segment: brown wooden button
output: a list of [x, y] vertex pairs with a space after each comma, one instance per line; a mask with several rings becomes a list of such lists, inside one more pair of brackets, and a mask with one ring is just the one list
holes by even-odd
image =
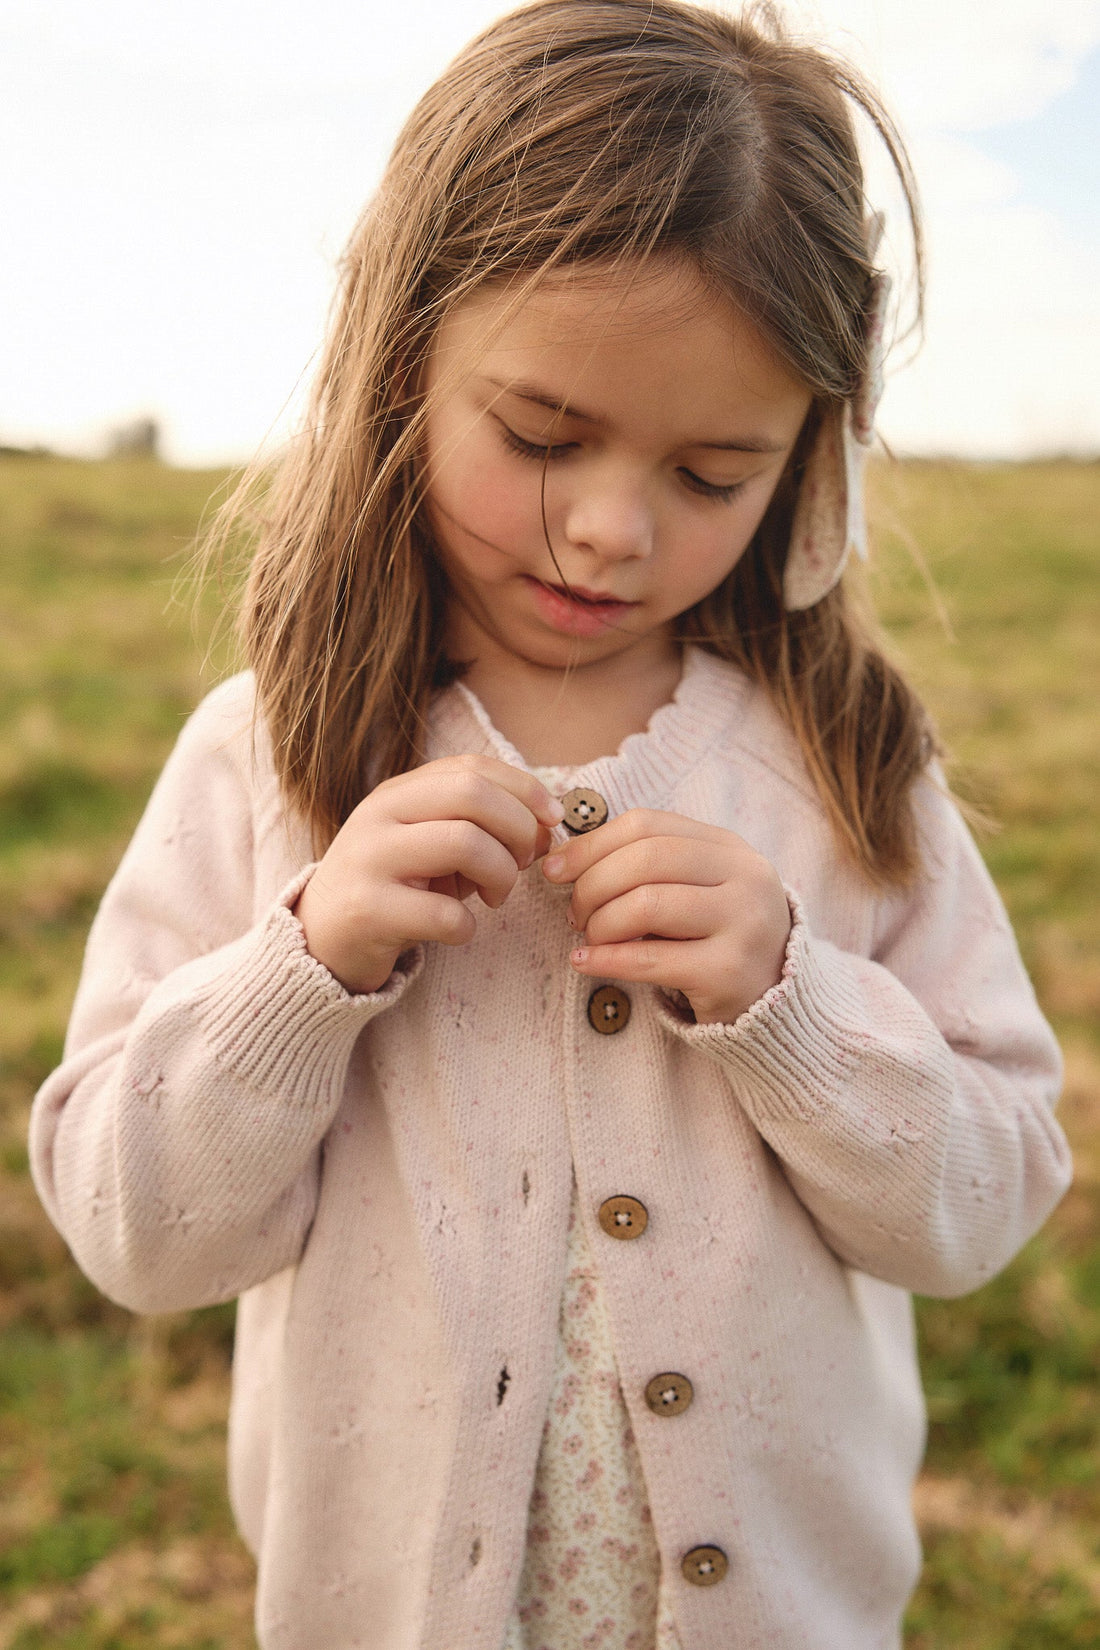
[[620, 1195], [609, 1198], [600, 1205], [598, 1212], [599, 1222], [604, 1232], [609, 1236], [619, 1240], [630, 1240], [641, 1236], [646, 1229], [648, 1222], [648, 1212], [643, 1203], [633, 1197]]
[[645, 1400], [650, 1410], [656, 1415], [663, 1417], [681, 1414], [691, 1405], [694, 1397], [692, 1383], [680, 1373], [668, 1372], [654, 1376], [647, 1384], [645, 1390]]
[[703, 1587], [715, 1585], [723, 1579], [728, 1569], [728, 1560], [722, 1549], [709, 1545], [702, 1545], [692, 1549], [684, 1555], [681, 1564], [682, 1573], [687, 1581], [693, 1585]]
[[583, 834], [603, 824], [608, 818], [608, 805], [600, 794], [592, 789], [582, 787], [568, 791], [560, 800], [565, 812], [563, 824], [572, 834]]
[[587, 1008], [588, 1019], [594, 1030], [603, 1035], [611, 1035], [622, 1031], [629, 1022], [631, 1011], [630, 997], [617, 986], [606, 985], [596, 989], [589, 997]]

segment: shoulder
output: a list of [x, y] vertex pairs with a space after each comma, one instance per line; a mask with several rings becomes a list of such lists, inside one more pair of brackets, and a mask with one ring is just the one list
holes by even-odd
[[[778, 802], [827, 826], [827, 815], [799, 741], [765, 687], [742, 672], [736, 665], [694, 648], [693, 672], [703, 676], [708, 696], [718, 709], [709, 753], [717, 765], [755, 769], [771, 806]], [[933, 759], [914, 781], [909, 798], [918, 830], [924, 873], [931, 877], [943, 872], [959, 855], [974, 856], [978, 851], [940, 763]]]
[[977, 849], [959, 803], [951, 791], [947, 776], [939, 760], [933, 759], [913, 785], [912, 804], [920, 837], [922, 857], [929, 875], [937, 875], [961, 852], [977, 854]]
[[947, 777], [938, 761], [932, 761], [913, 786], [912, 804], [918, 832], [922, 879], [929, 888], [944, 890], [949, 901], [959, 901], [964, 889], [983, 902], [995, 906], [999, 922], [1007, 923], [993, 880], [959, 802], [952, 793]]
[[709, 724], [713, 735], [708, 752], [720, 768], [731, 764], [755, 770], [762, 786], [773, 796], [782, 796], [784, 803], [819, 816], [823, 811], [798, 742], [765, 688], [733, 664], [697, 646], [689, 654], [695, 704]]
[[872, 954], [892, 935], [934, 910], [937, 923], [957, 905], [971, 912], [981, 906], [990, 922], [999, 921], [999, 905], [979, 853], [940, 768], [932, 764], [915, 780], [910, 798], [919, 844], [919, 870], [905, 886], [881, 886], [871, 881], [843, 850], [797, 738], [763, 686], [744, 677], [736, 667], [711, 657], [707, 663], [708, 678], [725, 698], [723, 731], [713, 742], [696, 788], [707, 787], [702, 806], [714, 810], [714, 822], [735, 830], [774, 864], [789, 886], [797, 890], [813, 929], [850, 950]]
[[271, 742], [257, 696], [255, 680], [252, 671], [245, 671], [225, 680], [210, 691], [187, 718], [179, 734], [172, 761], [196, 762], [237, 771], [250, 789], [265, 788], [273, 773]]
[[212, 824], [227, 811], [257, 816], [278, 793], [270, 740], [257, 700], [255, 681], [251, 672], [243, 672], [219, 684], [203, 698], [185, 721], [154, 790], [154, 801], [169, 802], [176, 813], [196, 821], [204, 817]]
[[179, 745], [198, 754], [203, 751], [237, 751], [251, 740], [256, 722], [256, 689], [253, 675], [250, 671], [240, 673], [220, 683], [209, 692], [187, 718], [179, 736]]

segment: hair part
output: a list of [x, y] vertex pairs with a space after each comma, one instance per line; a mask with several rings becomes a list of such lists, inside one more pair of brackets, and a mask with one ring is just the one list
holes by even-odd
[[[621, 274], [656, 256], [688, 259], [713, 291], [737, 305], [815, 398], [807, 430], [753, 543], [721, 586], [679, 619], [679, 634], [737, 664], [764, 687], [796, 737], [842, 850], [875, 881], [904, 882], [917, 868], [910, 792], [932, 748], [926, 714], [839, 586], [804, 614], [783, 609], [782, 574], [808, 429], [854, 394], [867, 364], [866, 308], [873, 271], [853, 110], [862, 111], [884, 142], [900, 179], [913, 229], [919, 315], [923, 260], [915, 191], [903, 144], [874, 94], [847, 64], [789, 37], [768, 5], [732, 17], [680, 0], [539, 0], [495, 22], [460, 54], [415, 107], [344, 255], [341, 285], [304, 428], [270, 481], [256, 468], [223, 512], [213, 539], [223, 545], [239, 521], [252, 520], [257, 540], [237, 625], [288, 802], [308, 819], [322, 848], [374, 783], [420, 763], [430, 696], [462, 671], [444, 652], [445, 589], [426, 522], [421, 371], [444, 317], [486, 283], [505, 284], [518, 306], [553, 272], [591, 263]], [[250, 502], [265, 488], [257, 520]]]

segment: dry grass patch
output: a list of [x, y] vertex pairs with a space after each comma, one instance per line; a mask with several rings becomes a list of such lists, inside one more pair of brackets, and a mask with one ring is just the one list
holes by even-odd
[[922, 1534], [931, 1543], [941, 1532], [993, 1535], [1009, 1553], [1023, 1560], [1038, 1579], [1055, 1579], [1067, 1572], [1071, 1573], [1100, 1607], [1100, 1530], [1090, 1535], [1083, 1531], [1071, 1512], [1062, 1512], [1054, 1501], [1011, 1494], [960, 1477], [942, 1478], [926, 1475], [917, 1484], [914, 1497], [914, 1508]]
[[178, 1539], [161, 1548], [145, 1544], [132, 1544], [104, 1558], [77, 1581], [65, 1587], [30, 1591], [11, 1608], [0, 1608], [0, 1650], [122, 1650], [150, 1650], [254, 1650], [255, 1638], [252, 1626], [254, 1568], [242, 1548], [197, 1535]]

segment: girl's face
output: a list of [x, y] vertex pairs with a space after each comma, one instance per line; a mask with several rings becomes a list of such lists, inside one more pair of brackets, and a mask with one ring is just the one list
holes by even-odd
[[746, 549], [774, 492], [812, 400], [746, 319], [683, 265], [657, 261], [628, 280], [585, 269], [556, 276], [512, 314], [500, 289], [488, 288], [460, 304], [440, 329], [426, 377], [433, 398], [427, 423], [428, 508], [437, 555], [448, 580], [447, 646], [452, 657], [500, 666], [519, 660], [545, 667], [586, 666], [629, 651], [663, 661], [673, 650], [672, 621], [721, 582]]

